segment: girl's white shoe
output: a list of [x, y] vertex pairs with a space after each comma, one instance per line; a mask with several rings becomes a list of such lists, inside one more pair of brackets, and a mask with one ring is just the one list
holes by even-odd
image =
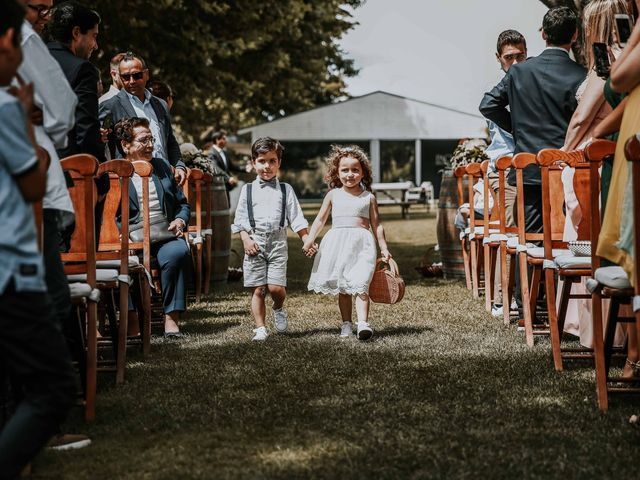
[[357, 338], [360, 340], [366, 340], [370, 339], [373, 335], [373, 331], [372, 329], [367, 322], [361, 321], [360, 320], [357, 324]]
[[262, 326], [255, 329], [253, 331], [255, 334], [253, 338], [252, 337], [252, 341], [263, 341], [267, 339], [268, 335], [268, 333], [266, 327]]
[[347, 338], [352, 336], [353, 334], [353, 326], [352, 322], [343, 322], [341, 329], [340, 337], [343, 338]]

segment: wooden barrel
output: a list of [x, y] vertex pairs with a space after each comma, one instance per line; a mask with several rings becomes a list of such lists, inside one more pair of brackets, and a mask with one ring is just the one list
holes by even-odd
[[213, 233], [212, 242], [212, 275], [211, 280], [215, 283], [226, 283], [228, 274], [231, 239], [230, 214], [229, 204], [223, 175], [213, 175], [212, 190], [212, 204], [211, 221]]
[[[439, 248], [443, 265], [444, 277], [450, 279], [464, 278], [465, 276], [463, 259], [459, 234], [460, 231], [454, 226], [454, 221], [458, 206], [457, 180], [453, 175], [452, 170], [444, 170], [442, 176], [442, 180], [439, 197], [437, 227], [437, 235]], [[466, 182], [462, 192], [467, 192]]]

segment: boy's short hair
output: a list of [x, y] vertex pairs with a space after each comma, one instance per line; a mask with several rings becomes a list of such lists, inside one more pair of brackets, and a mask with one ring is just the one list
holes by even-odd
[[0, 16], [0, 35], [4, 35], [9, 29], [14, 29], [13, 44], [14, 47], [19, 47], [21, 40], [21, 28], [25, 14], [25, 7], [16, 0], [0, 0], [0, 12], [3, 12]]
[[74, 27], [79, 26], [81, 34], [85, 34], [101, 22], [101, 18], [97, 12], [89, 8], [72, 1], [68, 1], [59, 4], [54, 8], [51, 20], [47, 26], [48, 33], [52, 40], [58, 41], [63, 44], [67, 45], [73, 40], [73, 31]]
[[578, 27], [578, 18], [575, 12], [566, 6], [551, 8], [544, 16], [542, 28], [546, 36], [547, 43], [552, 46], [565, 45], [570, 43]]
[[502, 55], [502, 50], [505, 46], [510, 45], [518, 45], [522, 44], [526, 47], [526, 41], [524, 36], [519, 32], [513, 29], [509, 29], [504, 31], [499, 34], [497, 41], [497, 51], [498, 55]]
[[251, 148], [251, 155], [252, 161], [256, 160], [260, 155], [267, 153], [271, 151], [275, 151], [279, 161], [282, 159], [282, 155], [284, 148], [281, 143], [277, 140], [273, 138], [269, 137], [262, 137], [255, 140]]

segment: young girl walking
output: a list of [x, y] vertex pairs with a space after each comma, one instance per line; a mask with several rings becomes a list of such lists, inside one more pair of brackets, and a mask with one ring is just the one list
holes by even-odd
[[333, 226], [322, 239], [313, 267], [308, 286], [309, 290], [324, 294], [337, 295], [342, 321], [340, 337], [349, 337], [353, 335], [352, 312], [352, 297], [356, 295], [357, 338], [364, 341], [372, 337], [373, 331], [368, 322], [369, 306], [368, 290], [375, 269], [377, 249], [373, 231], [380, 247], [382, 260], [387, 261], [392, 257], [388, 250], [383, 227], [380, 223], [376, 199], [371, 192], [372, 174], [370, 162], [362, 149], [356, 146], [333, 146], [327, 161], [329, 169], [324, 179], [330, 187], [303, 247], [305, 253], [313, 253], [314, 241], [331, 213]]

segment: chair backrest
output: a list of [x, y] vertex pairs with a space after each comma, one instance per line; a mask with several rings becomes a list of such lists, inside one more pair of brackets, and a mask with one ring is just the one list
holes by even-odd
[[[488, 232], [490, 223], [495, 227], [497, 226], [500, 217], [499, 212], [499, 205], [494, 190], [490, 187], [489, 174], [489, 160], [484, 160], [481, 164], [481, 168], [483, 183], [483, 207], [485, 212], [484, 219], [485, 232]], [[490, 200], [492, 200], [493, 207], [490, 206]], [[485, 214], [490, 211], [490, 215]]]
[[470, 227], [471, 232], [473, 232], [476, 225], [474, 202], [474, 188], [475, 184], [482, 176], [482, 171], [480, 163], [471, 163], [466, 166], [465, 169], [469, 179], [467, 187], [468, 187], [468, 198], [470, 213], [469, 215]]
[[508, 227], [506, 220], [506, 171], [511, 168], [512, 160], [512, 156], [504, 156], [497, 159], [495, 163], [495, 166], [498, 173], [499, 185], [498, 196], [496, 204], [498, 205], [499, 228], [501, 234], [510, 233], [517, 233], [517, 227]]
[[458, 206], [460, 206], [465, 202], [464, 198], [465, 194], [463, 186], [464, 180], [467, 175], [465, 166], [458, 166], [454, 171], [454, 176], [456, 179], [458, 198]]
[[585, 159], [589, 162], [589, 188], [590, 210], [590, 231], [591, 247], [592, 269], [594, 271], [600, 267], [600, 259], [596, 253], [601, 226], [600, 209], [600, 178], [599, 169], [602, 165], [604, 160], [614, 156], [616, 147], [616, 142], [605, 140], [596, 140], [589, 143], [584, 150]]
[[516, 184], [517, 192], [516, 196], [517, 208], [517, 220], [519, 243], [522, 245], [529, 241], [539, 241], [543, 240], [543, 233], [527, 232], [525, 228], [524, 203], [524, 189], [523, 170], [528, 166], [537, 164], [536, 157], [533, 153], [521, 152], [512, 157], [512, 161], [511, 165], [516, 171]]
[[196, 169], [189, 169], [188, 177], [187, 180], [183, 186], [183, 190], [190, 206], [191, 214], [191, 219], [188, 226], [189, 232], [193, 232], [200, 236], [203, 228], [203, 200], [202, 189], [204, 173], [202, 170]]
[[149, 203], [149, 181], [153, 172], [153, 167], [148, 161], [135, 161], [131, 163], [134, 168], [135, 173], [141, 177], [143, 190], [142, 195], [143, 202], [142, 206], [143, 236], [143, 242], [129, 242], [129, 248], [133, 250], [142, 250], [143, 254], [143, 264], [147, 271], [151, 272], [151, 253], [150, 230]]
[[562, 171], [568, 165], [569, 153], [556, 149], [544, 149], [537, 153], [536, 159], [540, 168], [541, 176], [542, 200], [543, 233], [545, 258], [552, 259], [552, 248], [566, 248], [566, 242], [564, 242], [564, 234], [566, 219], [564, 209], [565, 199], [564, 188], [562, 180]]
[[[126, 275], [128, 271], [129, 227], [129, 182], [134, 172], [134, 167], [129, 160], [111, 160], [100, 164], [97, 175], [109, 174], [110, 188], [106, 198], [103, 213], [97, 257], [99, 260], [110, 259], [119, 259], [121, 263], [121, 274]], [[121, 213], [121, 226], [119, 229], [116, 221], [116, 216], [119, 209]]]
[[96, 287], [96, 267], [95, 217], [96, 191], [94, 179], [98, 169], [98, 163], [95, 157], [85, 154], [79, 154], [62, 159], [61, 163], [62, 169], [68, 173], [73, 181], [73, 185], [69, 187], [69, 191], [76, 215], [76, 227], [72, 236], [69, 252], [60, 255], [65, 265], [65, 273], [87, 273], [87, 283], [92, 287]]
[[203, 229], [212, 229], [212, 219], [211, 219], [213, 204], [212, 200], [213, 188], [213, 175], [207, 173], [203, 173], [202, 189], [203, 203], [202, 207], [203, 213]]

